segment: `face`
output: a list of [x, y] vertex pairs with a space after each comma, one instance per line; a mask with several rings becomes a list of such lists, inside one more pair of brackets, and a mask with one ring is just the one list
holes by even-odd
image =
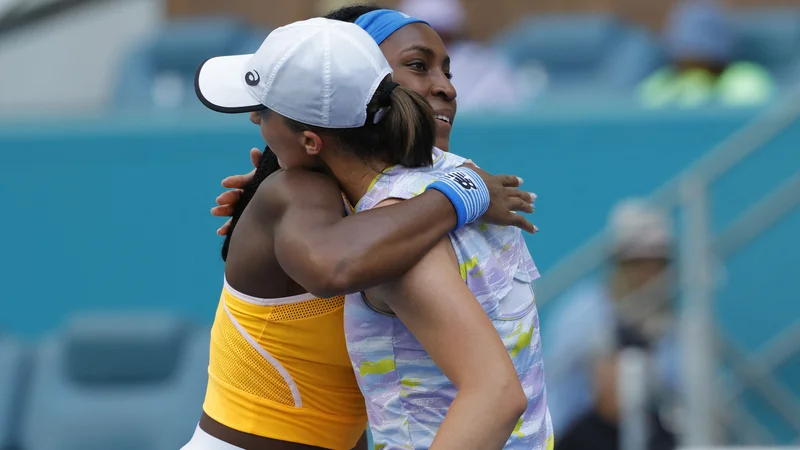
[[400, 28], [387, 38], [380, 46], [394, 72], [394, 81], [418, 93], [427, 99], [436, 114], [437, 135], [436, 146], [448, 152], [450, 136], [456, 113], [456, 91], [451, 82], [450, 59], [441, 38], [433, 29], [422, 23], [413, 23]]
[[674, 290], [675, 281], [669, 271], [671, 262], [667, 259], [654, 258], [618, 261], [617, 274], [617, 283], [621, 283], [622, 293], [632, 296], [617, 300], [618, 314], [626, 319], [629, 324], [634, 326], [648, 338], [656, 339], [668, 330], [672, 319], [672, 304], [671, 300]]
[[289, 127], [283, 116], [267, 110], [250, 113], [250, 119], [254, 124], [259, 125], [263, 139], [276, 156], [282, 169], [298, 168], [315, 169], [322, 167], [322, 162], [318, 155], [322, 145], [321, 137], [310, 131], [297, 131]]
[[648, 258], [642, 259], [625, 260], [618, 262], [620, 271], [624, 277], [626, 286], [632, 291], [642, 288], [663, 274], [669, 266], [669, 260], [660, 258]]

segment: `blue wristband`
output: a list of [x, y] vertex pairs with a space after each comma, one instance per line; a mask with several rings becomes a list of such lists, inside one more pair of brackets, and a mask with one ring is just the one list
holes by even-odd
[[450, 201], [456, 210], [457, 216], [456, 230], [478, 219], [488, 210], [490, 198], [487, 186], [476, 172], [468, 168], [461, 167], [445, 174], [428, 186], [426, 190], [433, 189], [443, 193]]

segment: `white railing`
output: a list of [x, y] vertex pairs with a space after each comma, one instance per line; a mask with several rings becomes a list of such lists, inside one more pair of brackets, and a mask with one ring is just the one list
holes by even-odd
[[[709, 229], [708, 186], [780, 134], [800, 118], [800, 85], [774, 106], [720, 144], [691, 166], [665, 184], [652, 195], [652, 201], [667, 210], [677, 208], [681, 210], [684, 226], [680, 264], [680, 289], [685, 301], [681, 310], [680, 327], [684, 341], [690, 343], [685, 349], [686, 412], [682, 445], [694, 448], [708, 448], [721, 443], [721, 426], [725, 423], [738, 427], [745, 427], [757, 445], [770, 444], [768, 434], [744, 409], [733, 403], [736, 393], [730, 393], [723, 399], [715, 388], [719, 384], [715, 374], [717, 352], [723, 354], [731, 361], [743, 384], [733, 387], [741, 392], [745, 383], [755, 388], [800, 433], [800, 401], [769, 372], [789, 356], [800, 352], [800, 321], [754, 358], [748, 358], [717, 333], [713, 318], [715, 262], [728, 257], [800, 205], [800, 170], [744, 213], [727, 229], [714, 236]], [[609, 236], [603, 231], [565, 258], [546, 274], [537, 286], [537, 301], [540, 305], [548, 302], [605, 264], [610, 258]], [[622, 450], [643, 450], [642, 437], [647, 431], [642, 419], [628, 414], [624, 416], [620, 437]], [[641, 359], [630, 356], [631, 367], [621, 367], [620, 377], [624, 385], [641, 386], [633, 374], [640, 372]], [[621, 406], [623, 411], [641, 411], [641, 399], [637, 389], [622, 391]]]
[[[681, 173], [675, 176], [652, 194], [652, 201], [665, 209], [681, 206], [681, 185], [690, 179], [698, 179], [708, 185], [749, 156], [757, 151], [778, 135], [800, 117], [800, 86], [776, 105], [714, 148]], [[546, 303], [604, 264], [609, 254], [608, 237], [603, 230], [563, 259], [547, 272], [547, 276], [537, 283], [537, 301], [540, 305]]]

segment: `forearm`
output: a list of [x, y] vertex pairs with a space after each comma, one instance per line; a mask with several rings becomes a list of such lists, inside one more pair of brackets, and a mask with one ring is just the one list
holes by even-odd
[[450, 407], [429, 450], [483, 450], [502, 449], [513, 431], [519, 420], [520, 415], [516, 414], [517, 409], [508, 407], [508, 400], [500, 393], [493, 394], [476, 390], [472, 392], [460, 392]]
[[309, 265], [320, 264], [325, 267], [317, 267], [333, 278], [328, 287], [327, 295], [337, 295], [361, 291], [398, 277], [407, 271], [456, 226], [457, 220], [455, 209], [445, 195], [432, 189], [410, 200], [400, 202], [386, 208], [377, 208], [347, 217], [321, 231], [316, 239], [318, 243], [312, 251], [317, 257], [309, 257]]

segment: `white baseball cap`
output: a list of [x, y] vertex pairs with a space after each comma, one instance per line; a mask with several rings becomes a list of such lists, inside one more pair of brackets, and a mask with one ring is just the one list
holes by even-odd
[[195, 89], [199, 99], [210, 109], [225, 113], [237, 113], [257, 111], [267, 108], [290, 119], [309, 125], [327, 128], [357, 128], [365, 125], [368, 116], [367, 106], [384, 78], [393, 72], [390, 65], [371, 36], [355, 24], [321, 18], [315, 18], [290, 24], [272, 31], [255, 54], [217, 57], [210, 59], [201, 65], [196, 75]]

